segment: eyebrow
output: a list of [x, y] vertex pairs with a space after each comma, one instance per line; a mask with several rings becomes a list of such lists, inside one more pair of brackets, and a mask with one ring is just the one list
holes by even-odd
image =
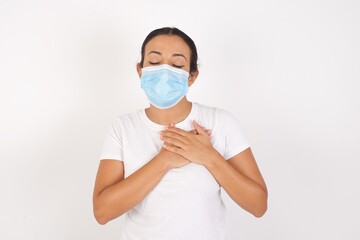
[[152, 53], [160, 55], [162, 55], [161, 52], [155, 51], [151, 51], [146, 55], [150, 55]]
[[[187, 59], [183, 54], [179, 53], [175, 53], [171, 56], [176, 57], [180, 57], [178, 56], [185, 58], [186, 61]], [[161, 52], [157, 51], [151, 51], [146, 55], [150, 55], [151, 53], [159, 55], [162, 55]]]
[[186, 61], [187, 59], [184, 55], [179, 53], [174, 53], [176, 54], [171, 55], [176, 57], [179, 56], [185, 58]]

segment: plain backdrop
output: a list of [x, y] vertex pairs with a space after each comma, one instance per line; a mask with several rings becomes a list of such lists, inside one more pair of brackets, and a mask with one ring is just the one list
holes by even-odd
[[269, 207], [265, 216], [258, 219], [241, 209], [223, 192], [229, 215], [229, 239], [319, 240], [360, 239], [359, 217], [360, 188], [359, 184], [360, 136], [360, 46], [360, 2], [356, 0], [248, 1], [195, 1], [191, 0], [175, 1], [65, 0], [59, 1], [37, 0], [28, 1], [0, 0], [0, 239], [52, 240], [77, 239], [118, 239], [122, 217], [103, 226], [97, 224], [92, 214], [92, 192], [102, 146], [107, 129], [117, 115], [147, 107], [148, 103], [142, 90], [135, 68], [140, 56], [140, 47], [147, 34], [155, 28], [174, 25], [191, 36], [198, 46], [200, 74], [195, 84], [191, 87], [188, 97], [192, 101], [229, 110], [236, 116], [250, 141], [255, 156], [269, 188]]

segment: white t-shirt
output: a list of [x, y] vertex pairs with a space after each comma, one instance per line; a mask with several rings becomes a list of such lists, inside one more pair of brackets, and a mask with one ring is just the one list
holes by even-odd
[[[122, 229], [121, 240], [197, 240], [201, 239], [212, 240], [226, 240], [226, 210], [221, 197], [221, 187], [205, 166], [194, 163], [190, 163], [182, 167], [173, 169], [167, 172], [155, 188], [138, 204], [126, 213]], [[124, 161], [125, 177], [130, 175], [154, 157], [160, 150], [163, 144], [159, 134], [165, 126], [154, 123], [147, 116], [144, 109], [133, 113], [121, 115], [116, 118], [109, 130], [104, 142], [103, 149], [100, 159], [111, 159]], [[175, 126], [189, 132], [194, 129], [192, 120], [196, 120], [201, 126], [211, 130], [211, 141], [214, 147], [226, 160], [248, 148], [249, 144], [242, 132], [236, 119], [227, 111], [202, 105], [193, 102], [191, 111], [187, 118]]]

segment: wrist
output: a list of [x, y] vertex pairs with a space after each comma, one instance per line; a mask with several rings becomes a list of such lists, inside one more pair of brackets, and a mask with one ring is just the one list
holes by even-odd
[[214, 150], [213, 154], [209, 155], [210, 156], [205, 163], [204, 166], [210, 170], [211, 169], [215, 168], [220, 164], [227, 161], [222, 157], [222, 155], [220, 153], [215, 150]]
[[162, 171], [167, 172], [172, 169], [171, 162], [166, 160], [162, 158], [159, 155], [155, 156], [152, 160], [153, 162], [157, 164]]

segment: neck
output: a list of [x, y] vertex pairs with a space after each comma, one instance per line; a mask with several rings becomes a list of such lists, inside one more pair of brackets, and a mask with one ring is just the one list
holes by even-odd
[[176, 124], [184, 120], [190, 113], [192, 107], [192, 103], [187, 100], [185, 96], [180, 102], [173, 107], [172, 107], [168, 109], [158, 109], [152, 105], [151, 104], [149, 108], [145, 109], [146, 114], [150, 120], [158, 124], [163, 125], [168, 125], [172, 123]]

